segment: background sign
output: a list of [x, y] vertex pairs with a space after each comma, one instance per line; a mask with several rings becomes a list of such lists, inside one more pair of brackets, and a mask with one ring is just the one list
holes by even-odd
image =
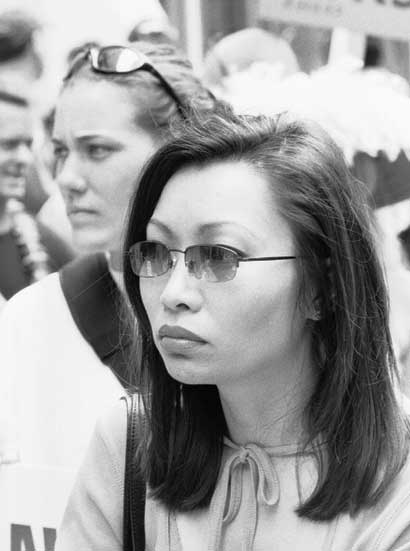
[[56, 537], [56, 531], [61, 522], [73, 481], [73, 473], [60, 469], [30, 466], [17, 465], [0, 466], [0, 551], [53, 551]]
[[323, 27], [341, 27], [369, 34], [408, 41], [410, 37], [410, 0], [259, 0], [259, 15], [264, 18], [273, 19], [300, 24]]

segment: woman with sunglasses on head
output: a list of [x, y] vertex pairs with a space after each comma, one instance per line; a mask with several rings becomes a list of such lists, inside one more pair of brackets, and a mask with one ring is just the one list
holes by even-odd
[[[168, 137], [170, 122], [189, 116], [191, 108], [205, 111], [215, 109], [215, 100], [194, 75], [191, 66], [171, 45], [138, 43], [127, 46], [108, 46], [79, 52], [72, 63], [56, 105], [53, 138], [55, 153], [55, 175], [63, 195], [76, 246], [83, 255], [59, 273], [17, 295], [3, 313], [1, 324], [2, 367], [14, 373], [18, 405], [17, 424], [21, 437], [17, 445], [22, 463], [75, 469], [79, 463], [99, 412], [131, 383], [126, 370], [127, 335], [120, 328], [122, 298], [120, 265], [114, 259], [119, 258], [125, 213], [142, 167], [148, 158]], [[65, 438], [58, 438], [62, 429]]]
[[[144, 170], [130, 212], [125, 244], [125, 288], [141, 331], [136, 345], [143, 358], [139, 378], [143, 406], [140, 410], [139, 445], [133, 468], [147, 486], [145, 502], [145, 542], [133, 549], [184, 551], [309, 551], [404, 551], [410, 544], [410, 469], [408, 455], [409, 430], [407, 416], [394, 388], [396, 372], [388, 327], [386, 290], [358, 184], [352, 181], [341, 152], [321, 128], [283, 115], [276, 119], [236, 116], [228, 112], [195, 122], [156, 153]], [[66, 511], [57, 550], [122, 550], [123, 502], [126, 414], [122, 403], [99, 422]]]

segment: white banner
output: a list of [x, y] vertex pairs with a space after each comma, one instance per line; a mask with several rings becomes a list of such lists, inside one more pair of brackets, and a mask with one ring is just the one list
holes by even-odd
[[343, 27], [364, 33], [408, 41], [410, 37], [410, 0], [259, 0], [259, 13], [261, 17], [292, 23], [331, 28], [338, 27]]
[[73, 472], [58, 469], [17, 465], [0, 466], [0, 551], [53, 551], [56, 537], [56, 531], [61, 522], [73, 480]]

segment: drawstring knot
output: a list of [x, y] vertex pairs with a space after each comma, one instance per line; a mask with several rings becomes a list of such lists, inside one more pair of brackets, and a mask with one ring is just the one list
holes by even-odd
[[[235, 450], [234, 454], [229, 457], [222, 468], [216, 490], [211, 503], [210, 532], [208, 551], [219, 551], [221, 541], [223, 525], [232, 522], [236, 517], [242, 504], [245, 510], [245, 517], [248, 521], [243, 525], [242, 550], [247, 551], [252, 549], [256, 530], [258, 505], [275, 506], [280, 500], [280, 489], [278, 476], [272, 460], [266, 450], [252, 443], [245, 446], [237, 446], [225, 438], [226, 445]], [[249, 469], [252, 488], [250, 498], [242, 503], [243, 474], [245, 469]]]
[[249, 451], [246, 447], [242, 447], [240, 448], [240, 452], [238, 458], [238, 459], [240, 463], [245, 463], [245, 462], [249, 456]]

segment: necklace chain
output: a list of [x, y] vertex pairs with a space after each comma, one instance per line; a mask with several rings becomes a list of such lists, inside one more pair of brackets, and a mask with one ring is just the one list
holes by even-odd
[[18, 200], [13, 199], [8, 201], [7, 209], [11, 217], [12, 228], [12, 232], [17, 244], [23, 266], [28, 275], [30, 283], [38, 281], [51, 272], [50, 268], [49, 257], [46, 250], [41, 242], [39, 231], [35, 220], [30, 214], [26, 212], [24, 205]]

